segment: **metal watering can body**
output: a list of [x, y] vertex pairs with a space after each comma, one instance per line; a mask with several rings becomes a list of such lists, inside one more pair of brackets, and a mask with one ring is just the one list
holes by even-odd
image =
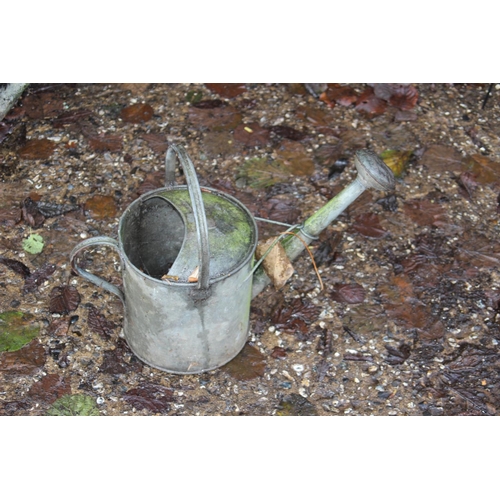
[[[167, 153], [166, 166], [167, 186], [147, 193], [136, 200], [127, 208], [119, 220], [118, 241], [107, 237], [96, 237], [83, 241], [72, 250], [70, 258], [74, 270], [83, 277], [115, 294], [122, 300], [124, 307], [123, 334], [130, 348], [139, 359], [152, 366], [168, 372], [183, 374], [196, 373], [212, 370], [228, 362], [240, 352], [248, 337], [250, 306], [252, 295], [252, 274], [253, 257], [257, 242], [257, 227], [254, 219], [246, 207], [233, 197], [213, 189], [199, 187], [193, 165], [182, 147], [171, 146]], [[82, 250], [97, 245], [113, 246], [120, 256], [123, 290], [80, 268], [76, 258]], [[173, 181], [175, 170], [175, 154], [179, 158], [187, 180], [188, 186], [174, 186]]]
[[[118, 240], [102, 236], [85, 240], [73, 249], [70, 256], [72, 268], [81, 276], [115, 294], [122, 300], [124, 307], [123, 334], [134, 354], [145, 363], [164, 371], [181, 374], [198, 373], [215, 369], [227, 363], [239, 353], [247, 341], [251, 299], [271, 281], [261, 268], [253, 269], [253, 260], [258, 234], [255, 220], [246, 207], [233, 197], [210, 188], [200, 188], [192, 162], [183, 147], [171, 145], [166, 156], [166, 187], [146, 193], [131, 204], [120, 218]], [[301, 237], [283, 240], [283, 246], [290, 260], [296, 258], [304, 249], [303, 243], [310, 243], [353, 201], [367, 188], [386, 190], [394, 188], [394, 177], [389, 168], [372, 152], [361, 150], [356, 153], [355, 160], [359, 175], [354, 182], [302, 224], [292, 228]], [[114, 247], [121, 259], [123, 290], [79, 267], [76, 259], [82, 250], [97, 245], [106, 245]], [[174, 186], [176, 158], [180, 160], [188, 186]]]

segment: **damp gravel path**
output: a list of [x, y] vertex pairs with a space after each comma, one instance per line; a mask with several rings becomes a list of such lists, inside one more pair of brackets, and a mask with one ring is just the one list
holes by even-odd
[[[500, 406], [499, 354], [500, 260], [499, 230], [500, 138], [500, 89], [494, 89], [483, 107], [489, 84], [414, 84], [405, 95], [374, 97], [372, 88], [364, 84], [342, 84], [344, 101], [335, 85], [313, 94], [301, 84], [249, 84], [218, 86], [205, 84], [93, 85], [32, 85], [0, 126], [0, 314], [16, 311], [23, 325], [39, 327], [34, 338], [13, 352], [0, 352], [0, 415], [43, 415], [56, 411], [61, 398], [80, 397], [77, 412], [102, 415], [312, 415], [324, 416], [386, 415], [496, 415]], [[324, 285], [323, 290], [307, 253], [294, 262], [295, 273], [280, 291], [269, 285], [252, 303], [249, 340], [240, 356], [220, 369], [197, 375], [172, 375], [140, 363], [122, 338], [123, 310], [119, 299], [70, 272], [69, 253], [76, 244], [91, 236], [116, 236], [120, 214], [141, 194], [162, 185], [164, 155], [169, 142], [183, 145], [195, 164], [200, 184], [222, 190], [241, 200], [255, 215], [295, 224], [317, 210], [354, 178], [353, 153], [363, 147], [385, 156], [395, 169], [401, 167], [395, 193], [366, 192], [310, 246]], [[85, 253], [85, 267], [120, 287], [120, 262], [113, 250], [105, 247]], [[31, 254], [22, 244], [35, 233], [45, 242], [41, 253]], [[258, 223], [262, 238], [277, 234], [277, 227]]]

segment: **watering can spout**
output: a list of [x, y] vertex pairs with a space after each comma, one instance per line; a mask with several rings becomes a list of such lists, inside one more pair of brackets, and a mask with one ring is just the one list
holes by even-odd
[[[308, 244], [314, 239], [325, 229], [353, 202], [367, 189], [371, 188], [382, 191], [392, 191], [395, 187], [394, 175], [390, 168], [374, 153], [368, 150], [358, 150], [355, 154], [354, 160], [358, 174], [355, 180], [304, 222], [296, 232], [300, 234], [300, 239], [291, 236], [283, 240], [282, 244], [289, 259], [293, 260], [303, 252], [304, 246], [303, 242]], [[257, 295], [270, 283], [270, 279], [261, 266], [255, 271], [252, 290], [252, 298]]]

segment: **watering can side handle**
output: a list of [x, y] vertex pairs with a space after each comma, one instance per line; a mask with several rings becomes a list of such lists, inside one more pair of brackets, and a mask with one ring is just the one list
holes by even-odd
[[208, 226], [201, 191], [194, 166], [187, 153], [183, 147], [171, 144], [167, 151], [165, 160], [166, 178], [166, 185], [175, 185], [175, 176], [176, 156], [177, 156], [183, 169], [187, 184], [197, 231], [198, 246], [199, 268], [198, 289], [208, 289], [209, 285], [210, 271], [209, 267], [210, 263], [210, 257], [208, 233]]
[[90, 238], [80, 243], [74, 247], [70, 254], [70, 260], [72, 269], [81, 276], [98, 286], [118, 296], [124, 305], [125, 303], [125, 297], [122, 290], [101, 278], [86, 271], [79, 267], [76, 262], [76, 258], [81, 251], [89, 247], [98, 245], [111, 246], [120, 254], [118, 242], [112, 238], [103, 236]]

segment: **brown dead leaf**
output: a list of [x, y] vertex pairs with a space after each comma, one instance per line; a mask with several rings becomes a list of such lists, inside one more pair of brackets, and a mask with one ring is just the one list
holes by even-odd
[[364, 236], [371, 238], [381, 238], [388, 234], [388, 231], [383, 228], [380, 223], [380, 220], [377, 214], [371, 213], [366, 213], [356, 216], [355, 221], [352, 226], [354, 230], [358, 232]]
[[142, 94], [144, 92], [148, 89], [151, 84], [149, 83], [122, 83], [121, 86], [123, 90], [129, 91], [134, 95]]
[[315, 166], [313, 161], [309, 156], [305, 148], [302, 144], [292, 141], [284, 140], [275, 152], [277, 161], [283, 165], [287, 171], [294, 175], [299, 176], [301, 175], [308, 176], [313, 174], [315, 170]]
[[348, 86], [342, 86], [338, 84], [328, 84], [328, 87], [325, 93], [325, 97], [330, 101], [346, 107], [353, 104], [358, 100], [358, 96], [353, 88]]
[[68, 285], [54, 287], [51, 291], [50, 296], [49, 310], [51, 313], [66, 314], [77, 309], [81, 299], [78, 291], [75, 287]]
[[298, 118], [305, 121], [314, 126], [319, 127], [326, 126], [331, 123], [332, 119], [326, 110], [310, 106], [299, 106], [296, 111]]
[[25, 96], [22, 100], [22, 107], [28, 117], [32, 119], [38, 119], [49, 118], [57, 115], [63, 108], [63, 100], [57, 96], [52, 92], [43, 92], [41, 93], [36, 93]]
[[156, 153], [162, 155], [167, 151], [168, 147], [167, 137], [163, 134], [149, 133], [145, 133], [140, 136], [144, 140], [145, 140], [149, 147]]
[[269, 138], [270, 134], [269, 130], [261, 127], [258, 123], [241, 124], [234, 130], [234, 139], [243, 143], [248, 146], [254, 147], [257, 146], [264, 146], [269, 143]]
[[197, 128], [205, 128], [214, 131], [226, 131], [233, 130], [242, 122], [242, 116], [237, 109], [231, 106], [224, 106], [219, 108], [209, 109], [204, 109], [192, 107], [190, 108], [188, 117], [193, 126]]
[[333, 289], [331, 293], [331, 298], [337, 302], [351, 304], [357, 304], [361, 303], [365, 300], [366, 294], [365, 290], [360, 284], [355, 283], [353, 284], [336, 284]]
[[433, 203], [429, 200], [423, 199], [422, 199], [405, 202], [404, 207], [405, 214], [411, 218], [416, 223], [421, 226], [438, 226], [448, 219], [445, 211], [443, 207], [436, 203]]
[[[290, 277], [293, 275], [294, 269], [281, 243], [277, 242], [272, 248], [262, 263], [264, 269], [274, 285], [276, 289], [282, 288]], [[260, 259], [275, 241], [277, 238], [271, 238], [258, 244], [256, 251], [256, 258]]]
[[376, 96], [373, 89], [369, 87], [359, 96], [357, 100], [355, 109], [370, 118], [381, 115], [386, 111], [387, 107], [386, 101]]
[[56, 148], [56, 143], [53, 141], [43, 138], [45, 139], [32, 139], [27, 141], [25, 145], [18, 150], [18, 153], [21, 158], [27, 160], [47, 160], [53, 153]]
[[245, 92], [246, 90], [245, 84], [239, 83], [205, 83], [205, 86], [211, 91], [218, 94], [222, 97], [227, 98], [233, 98]]
[[124, 122], [136, 124], [148, 121], [153, 117], [154, 112], [153, 108], [149, 105], [145, 103], [137, 103], [124, 108], [121, 112], [120, 116]]
[[500, 182], [500, 163], [494, 161], [480, 154], [475, 154], [471, 156], [471, 161], [467, 164], [467, 168], [474, 177], [474, 181], [481, 184], [492, 184]]
[[439, 145], [433, 145], [426, 150], [423, 155], [421, 160], [423, 164], [431, 170], [437, 172], [459, 171], [463, 170], [466, 164], [466, 160], [457, 150], [452, 147]]
[[5, 352], [0, 354], [0, 372], [5, 372], [22, 375], [32, 375], [37, 372], [40, 368], [44, 366], [46, 357], [45, 349], [38, 340], [34, 340], [19, 350], [14, 352]]
[[231, 361], [222, 367], [221, 370], [237, 380], [242, 381], [250, 380], [264, 375], [266, 366], [265, 358], [258, 349], [248, 344], [246, 344], [242, 351]]
[[39, 381], [34, 383], [28, 392], [28, 396], [35, 401], [48, 404], [51, 404], [59, 398], [66, 394], [71, 394], [71, 387], [69, 382], [57, 374], [48, 374]]
[[94, 135], [88, 137], [90, 147], [96, 151], [100, 152], [104, 151], [119, 152], [123, 149], [122, 137], [118, 135]]
[[108, 218], [115, 217], [117, 213], [117, 209], [115, 201], [112, 196], [99, 195], [95, 195], [86, 201], [84, 206], [86, 211], [88, 211], [91, 217], [95, 219], [103, 219]]

